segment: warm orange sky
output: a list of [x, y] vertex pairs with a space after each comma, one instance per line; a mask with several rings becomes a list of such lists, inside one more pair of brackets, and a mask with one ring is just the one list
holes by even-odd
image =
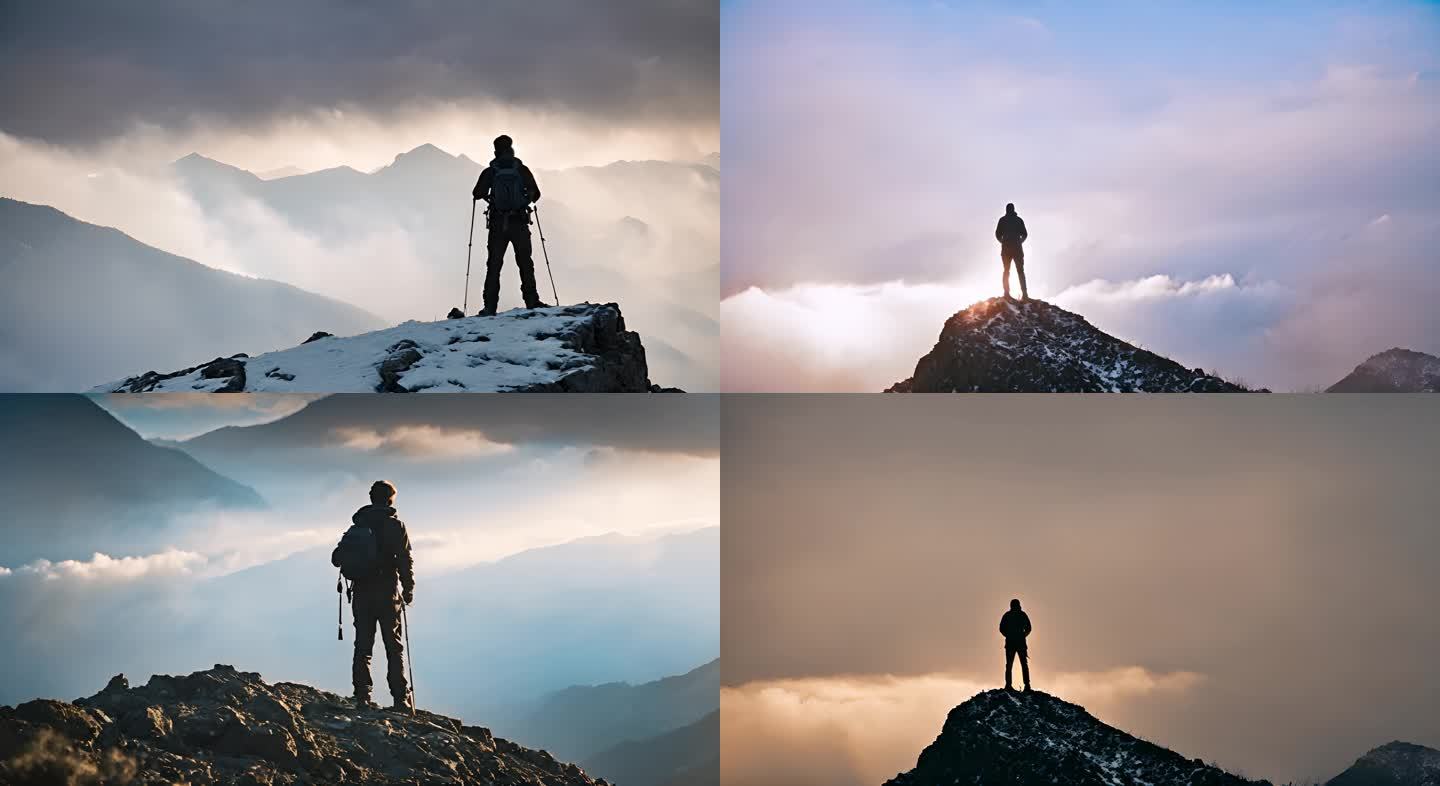
[[1440, 551], [1433, 447], [1440, 442], [1440, 410], [1421, 398], [1251, 396], [1239, 397], [1014, 396], [903, 398], [883, 396], [735, 397], [723, 402], [725, 435], [722, 644], [725, 668], [727, 769], [742, 785], [782, 776], [795, 783], [874, 784], [912, 766], [952, 705], [1002, 681], [1003, 659], [996, 624], [1010, 597], [1021, 597], [1036, 626], [1031, 640], [1037, 686], [1088, 705], [1101, 719], [1185, 754], [1274, 781], [1332, 777], [1366, 750], [1395, 738], [1440, 746], [1433, 720], [1440, 689], [1430, 670], [1440, 657], [1440, 626], [1431, 607], [1440, 587], [1433, 560]]

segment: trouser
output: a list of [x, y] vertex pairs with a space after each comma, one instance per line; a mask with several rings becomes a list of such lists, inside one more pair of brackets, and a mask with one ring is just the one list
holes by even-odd
[[487, 218], [488, 228], [486, 274], [483, 292], [484, 307], [494, 310], [498, 303], [500, 287], [500, 276], [507, 244], [513, 246], [516, 264], [520, 276], [523, 301], [527, 307], [533, 307], [540, 303], [535, 276], [528, 216], [523, 213], [493, 214]]
[[1025, 688], [1030, 688], [1030, 676], [1028, 664], [1028, 648], [1024, 645], [1015, 646], [1007, 643], [1005, 651], [1006, 655], [1005, 684], [1007, 689], [1013, 687], [1012, 676], [1013, 663], [1017, 655], [1020, 660]]
[[1003, 269], [1002, 280], [1004, 292], [1007, 298], [1010, 294], [1009, 279], [1012, 261], [1015, 267], [1022, 292], [1022, 297], [1028, 297], [1028, 292], [1024, 267], [1024, 256], [1022, 251], [1002, 248], [1001, 257], [1002, 255]]
[[408, 686], [405, 678], [403, 636], [401, 625], [401, 600], [392, 590], [377, 592], [365, 592], [357, 588], [352, 603], [355, 631], [355, 643], [352, 667], [352, 678], [355, 695], [369, 697], [372, 692], [373, 682], [370, 668], [377, 626], [382, 640], [387, 662], [387, 681], [392, 698], [398, 702], [408, 697]]

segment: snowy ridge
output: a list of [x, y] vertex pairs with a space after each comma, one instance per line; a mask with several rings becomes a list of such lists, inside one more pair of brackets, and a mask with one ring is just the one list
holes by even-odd
[[240, 354], [169, 373], [150, 372], [96, 387], [92, 392], [513, 392], [642, 392], [651, 390], [643, 346], [637, 333], [627, 331], [617, 304], [570, 306], [512, 310], [490, 317], [469, 317], [433, 322], [410, 321], [390, 328], [344, 338], [318, 333], [299, 346], [250, 357]]
[[1422, 392], [1431, 393], [1440, 392], [1440, 357], [1401, 348], [1394, 348], [1372, 356], [1358, 366], [1347, 376], [1329, 388], [1326, 392]]
[[892, 386], [885, 392], [1241, 392], [1245, 389], [1197, 369], [1191, 369], [1102, 332], [1079, 315], [1038, 300], [1020, 302], [998, 297], [974, 304], [947, 319], [935, 347], [918, 362], [913, 376]]
[[1022, 694], [1004, 690], [991, 690], [974, 696], [951, 711], [938, 738], [921, 753], [916, 767], [887, 782], [884, 786], [947, 786], [962, 784], [1052, 784], [1059, 786], [1137, 786], [1141, 784], [1184, 784], [1188, 786], [1242, 786], [1269, 783], [1249, 781], [1132, 736], [1099, 721], [1081, 707], [1041, 692]]

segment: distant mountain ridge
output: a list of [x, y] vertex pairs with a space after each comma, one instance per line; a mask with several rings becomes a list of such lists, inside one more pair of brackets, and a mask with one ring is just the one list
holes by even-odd
[[586, 771], [625, 786], [719, 786], [719, 753], [720, 714], [718, 709], [694, 723], [650, 739], [623, 743], [580, 761]]
[[916, 767], [886, 782], [884, 786], [939, 786], [943, 784], [1049, 784], [1053, 786], [1129, 786], [1141, 784], [1168, 784], [1193, 786], [1268, 786], [1269, 781], [1250, 781], [1133, 736], [1099, 721], [1079, 706], [1042, 692], [1020, 693], [998, 689], [982, 692], [951, 710], [937, 739], [921, 752]]
[[1393, 348], [1372, 356], [1359, 365], [1348, 375], [1326, 390], [1331, 393], [1388, 393], [1392, 392], [1427, 393], [1440, 392], [1440, 357], [1402, 348]]
[[80, 221], [50, 207], [0, 198], [0, 273], [5, 281], [0, 297], [0, 390], [19, 392], [78, 392], [137, 369], [175, 367], [196, 356], [209, 356], [237, 344], [261, 350], [292, 344], [321, 329], [353, 334], [382, 326], [379, 318], [353, 306], [282, 283], [237, 275], [150, 247], [117, 230]]
[[919, 360], [912, 376], [893, 385], [886, 392], [921, 393], [952, 392], [1243, 392], [1247, 389], [1199, 369], [1189, 369], [1172, 360], [1134, 346], [1099, 330], [1079, 315], [1040, 300], [1017, 301], [999, 297], [981, 301], [948, 318], [933, 349]]
[[1440, 786], [1440, 750], [1405, 742], [1395, 741], [1369, 751], [1343, 772], [1328, 782], [1326, 786]]

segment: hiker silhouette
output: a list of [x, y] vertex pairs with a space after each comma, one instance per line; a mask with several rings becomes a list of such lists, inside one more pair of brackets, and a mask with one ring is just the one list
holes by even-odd
[[394, 709], [410, 712], [413, 708], [412, 695], [405, 674], [405, 651], [402, 627], [403, 605], [412, 604], [414, 589], [413, 559], [406, 526], [397, 518], [393, 504], [396, 494], [395, 485], [380, 479], [369, 490], [370, 504], [361, 507], [352, 517], [352, 525], [332, 554], [332, 562], [351, 583], [349, 588], [355, 632], [352, 677], [356, 705], [373, 708], [371, 697], [373, 682], [370, 668], [377, 626], [381, 636], [387, 660], [387, 681]]
[[1013, 203], [1007, 203], [1005, 213], [998, 221], [995, 232], [996, 240], [1001, 243], [1001, 256], [1003, 265], [1002, 282], [1006, 299], [1011, 297], [1009, 281], [1011, 265], [1013, 261], [1017, 273], [1022, 293], [1022, 300], [1028, 300], [1028, 292], [1024, 267], [1023, 243], [1029, 237], [1023, 219], [1017, 214]]
[[1013, 691], [1012, 672], [1014, 659], [1018, 656], [1021, 663], [1025, 691], [1031, 691], [1031, 686], [1026, 638], [1031, 633], [1032, 627], [1029, 617], [1021, 608], [1019, 599], [1011, 599], [1010, 608], [1002, 617], [999, 624], [999, 631], [1005, 638], [1006, 665], [1005, 670], [1005, 688]]
[[530, 205], [539, 201], [540, 191], [532, 173], [515, 154], [511, 137], [502, 134], [493, 141], [495, 156], [482, 172], [472, 192], [473, 199], [486, 201], [487, 250], [486, 275], [483, 291], [483, 308], [477, 315], [490, 316], [496, 313], [500, 287], [500, 275], [507, 245], [513, 246], [516, 264], [520, 276], [522, 297], [526, 307], [531, 309], [547, 306], [539, 298], [535, 277], [530, 230]]

